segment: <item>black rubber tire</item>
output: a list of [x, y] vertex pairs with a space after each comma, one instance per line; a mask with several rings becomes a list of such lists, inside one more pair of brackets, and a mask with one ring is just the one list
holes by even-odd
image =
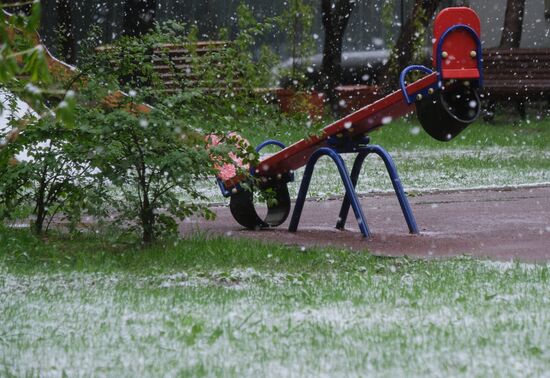
[[437, 91], [434, 95], [429, 95], [416, 102], [417, 114], [419, 120], [424, 130], [432, 137], [440, 141], [449, 141], [458, 135], [468, 126], [478, 118], [481, 112], [481, 101], [477, 89], [466, 86], [460, 83], [458, 83], [451, 88], [443, 91]]
[[265, 219], [260, 218], [256, 211], [254, 204], [252, 191], [241, 189], [236, 193], [231, 195], [230, 202], [230, 210], [235, 220], [241, 225], [249, 229], [254, 230], [278, 226], [285, 222], [290, 212], [291, 202], [289, 191], [286, 183], [281, 182], [270, 187], [276, 192], [276, 203], [269, 205]]

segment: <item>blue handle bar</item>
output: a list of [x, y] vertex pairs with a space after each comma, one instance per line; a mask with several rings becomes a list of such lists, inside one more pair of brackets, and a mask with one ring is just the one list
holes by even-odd
[[407, 67], [401, 72], [400, 77], [400, 86], [406, 101], [409, 105], [414, 102], [414, 101], [408, 93], [406, 89], [405, 81], [406, 77], [407, 74], [412, 71], [420, 71], [425, 73], [430, 74], [434, 71], [422, 65], [412, 65]]

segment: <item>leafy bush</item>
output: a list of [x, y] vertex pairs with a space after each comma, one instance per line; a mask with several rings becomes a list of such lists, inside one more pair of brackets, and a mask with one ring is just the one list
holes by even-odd
[[[9, 4], [0, 4], [0, 39], [2, 43], [0, 49], [0, 87], [4, 92], [16, 94], [28, 102], [38, 114], [50, 115], [53, 109], [59, 119], [65, 122], [70, 122], [73, 102], [71, 92], [69, 92], [69, 97], [65, 97], [66, 92], [52, 76], [49, 70], [46, 53], [39, 40], [37, 32], [40, 20], [41, 10], [40, 1], [24, 2]], [[49, 96], [55, 96], [58, 100], [47, 107], [45, 99]], [[14, 6], [21, 11], [11, 15], [3, 10], [7, 8], [11, 10]], [[0, 112], [3, 112], [4, 104], [0, 101]], [[28, 15], [23, 10], [24, 6], [28, 8]]]
[[[142, 235], [143, 242], [149, 243], [162, 233], [173, 233], [177, 231], [175, 218], [181, 219], [198, 213], [209, 218], [214, 215], [206, 208], [195, 201], [203, 199], [195, 184], [197, 180], [204, 179], [212, 173], [211, 162], [201, 137], [189, 131], [186, 126], [169, 114], [154, 110], [148, 114], [131, 111], [124, 107], [113, 109], [83, 109], [79, 125], [81, 132], [87, 132], [95, 137], [87, 147], [92, 165], [100, 170], [102, 179], [112, 188], [109, 201], [112, 213], [122, 220], [136, 220]], [[186, 202], [183, 194], [194, 201]]]
[[314, 17], [314, 13], [313, 6], [307, 3], [303, 0], [289, 0], [284, 12], [276, 19], [279, 29], [287, 31], [287, 46], [289, 46], [289, 54], [292, 59], [292, 64], [289, 69], [283, 70], [279, 73], [281, 77], [283, 87], [299, 90], [304, 90], [311, 91], [311, 81], [307, 76], [304, 70], [309, 63], [308, 60], [315, 51], [315, 43], [312, 32]]
[[0, 3], [0, 38], [3, 44], [0, 50], [0, 84], [11, 84], [18, 75], [25, 74], [29, 76], [27, 81], [34, 82], [47, 82], [50, 77], [44, 55], [42, 49], [35, 42], [35, 34], [38, 28], [40, 19], [40, 5], [37, 1], [31, 8], [30, 16], [27, 16], [23, 13], [11, 15], [3, 11], [8, 6]]
[[[64, 214], [75, 226], [83, 213], [114, 218], [127, 229], [138, 230], [144, 243], [148, 243], [165, 234], [177, 232], [177, 221], [196, 214], [209, 218], [215, 215], [203, 204], [205, 199], [198, 191], [195, 183], [217, 173], [213, 166], [232, 161], [232, 152], [241, 158], [245, 166], [239, 169], [239, 174], [246, 174], [246, 164], [256, 164], [257, 156], [249, 144], [245, 148], [228, 143], [207, 150], [206, 135], [213, 133], [223, 135], [233, 132], [256, 130], [257, 135], [276, 129], [280, 124], [299, 125], [304, 136], [312, 133], [311, 122], [304, 116], [288, 119], [281, 115], [269, 98], [258, 92], [257, 88], [268, 84], [272, 59], [267, 52], [255, 60], [251, 51], [255, 38], [271, 28], [271, 23], [258, 23], [246, 7], [239, 7], [240, 31], [234, 41], [215, 54], [200, 57], [192, 52], [196, 36], [193, 27], [186, 35], [180, 32], [184, 26], [173, 23], [158, 26], [151, 34], [137, 38], [122, 37], [111, 46], [99, 50], [91, 49], [81, 62], [81, 75], [72, 81], [77, 87], [75, 96], [68, 96], [75, 102], [74, 125], [60, 122], [48, 116], [27, 127], [22, 127], [22, 135], [2, 157], [0, 190], [5, 200], [3, 204], [4, 216], [21, 214], [21, 208], [27, 206], [34, 217], [34, 231], [45, 231], [55, 215]], [[154, 68], [153, 53], [159, 61], [169, 62], [168, 52], [161, 47], [167, 43], [186, 45], [190, 49], [192, 66], [203, 78], [206, 88], [189, 88], [185, 74], [176, 78], [185, 90], [176, 93], [167, 91]], [[25, 150], [33, 160], [10, 165], [10, 156]], [[236, 85], [219, 86], [219, 76]]]
[[[63, 140], [63, 146], [55, 146], [54, 140], [59, 133], [51, 130], [51, 125], [56, 124], [56, 130], [70, 126], [72, 119], [72, 106], [74, 102], [74, 92], [61, 90], [53, 79], [48, 67], [46, 53], [38, 38], [37, 32], [41, 14], [39, 1], [8, 4], [0, 4], [0, 37], [2, 44], [0, 51], [0, 88], [3, 100], [0, 104], [0, 112], [10, 109], [11, 123], [0, 127], [0, 214], [2, 218], [26, 214], [21, 210], [33, 203], [34, 209], [29, 211], [35, 215], [35, 230], [41, 233], [45, 221], [49, 222], [58, 210], [72, 201], [74, 192], [68, 183], [75, 178], [69, 178], [64, 166], [67, 161], [61, 152], [68, 144]], [[16, 115], [18, 96], [26, 100], [43, 119], [32, 125], [19, 139], [19, 131], [29, 125], [29, 120], [18, 121]], [[13, 156], [23, 152], [31, 156], [33, 161], [19, 164]], [[57, 106], [46, 106], [46, 96], [54, 95], [58, 97]], [[14, 15], [4, 12], [6, 8], [17, 11]]]
[[11, 164], [2, 164], [0, 170], [3, 179], [0, 185], [3, 201], [4, 216], [9, 217], [14, 213], [21, 216], [20, 206], [29, 206], [34, 231], [39, 234], [48, 229], [55, 216], [62, 212], [69, 219], [73, 228], [78, 223], [83, 209], [91, 210], [89, 199], [95, 195], [97, 171], [86, 157], [82, 155], [81, 144], [83, 140], [80, 133], [51, 117], [45, 117], [24, 128], [19, 137], [7, 146], [6, 150], [2, 152], [4, 162], [14, 156], [23, 156], [23, 161], [17, 162], [11, 159]]
[[[263, 98], [254, 95], [254, 89], [262, 76], [257, 73], [263, 69], [267, 78], [268, 67], [254, 63], [250, 48], [254, 36], [266, 28], [248, 17], [242, 8], [241, 13], [247, 16], [246, 27], [228, 47], [214, 54], [199, 57], [192, 52], [196, 36], [192, 29], [187, 35], [169, 32], [175, 28], [180, 28], [179, 24], [158, 25], [155, 31], [139, 38], [123, 37], [109, 47], [95, 50], [82, 64], [90, 79], [80, 92], [82, 105], [77, 112], [79, 133], [89, 134], [84, 139], [89, 144], [87, 153], [93, 166], [101, 172], [102, 180], [112, 187], [111, 211], [121, 220], [127, 220], [139, 227], [144, 243], [152, 242], [159, 234], [177, 231], [175, 219], [182, 219], [193, 214], [199, 214], [208, 218], [214, 215], [199, 202], [204, 199], [197, 190], [196, 182], [216, 173], [214, 169], [211, 154], [229, 162], [229, 151], [244, 155], [244, 163], [253, 162], [257, 157], [251, 146], [243, 151], [228, 144], [209, 151], [205, 148], [206, 134], [211, 132], [223, 134], [227, 131], [227, 113], [236, 110], [244, 114], [246, 109], [265, 102]], [[153, 66], [155, 60], [171, 65], [165, 43], [183, 45], [191, 51], [191, 63], [195, 74], [202, 76], [206, 88], [190, 88], [178, 93], [168, 93]], [[225, 77], [228, 83], [239, 82], [236, 87], [228, 86], [220, 88], [219, 76]], [[127, 93], [128, 97], [112, 96], [119, 88]], [[181, 74], [180, 87], [187, 87], [186, 76]], [[150, 103], [155, 107], [147, 109], [139, 104]]]

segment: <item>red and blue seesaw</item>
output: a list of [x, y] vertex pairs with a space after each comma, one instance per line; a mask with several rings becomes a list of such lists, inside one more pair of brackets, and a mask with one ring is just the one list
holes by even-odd
[[[287, 147], [275, 140], [267, 140], [256, 148], [257, 152], [269, 145], [280, 146], [282, 150], [260, 161], [259, 165], [252, 170], [261, 183], [260, 190], [270, 189], [275, 192], [276, 202], [268, 206], [267, 214], [263, 219], [257, 214], [253, 200], [253, 193], [241, 185], [246, 178], [238, 175], [226, 180], [217, 179], [223, 194], [230, 198], [230, 210], [236, 221], [246, 228], [255, 229], [280, 226], [290, 214], [291, 202], [287, 185], [293, 178], [293, 171], [305, 165], [305, 170], [288, 230], [293, 232], [297, 230], [314, 167], [320, 157], [327, 156], [334, 160], [345, 188], [345, 195], [336, 228], [344, 229], [350, 205], [365, 238], [371, 235], [355, 189], [364, 160], [371, 152], [381, 157], [385, 164], [410, 232], [416, 234], [419, 230], [390, 153], [379, 146], [369, 144], [368, 133], [386, 124], [392, 120], [415, 111], [424, 130], [436, 140], [449, 141], [455, 137], [480, 115], [480, 100], [477, 90], [482, 87], [482, 61], [479, 17], [471, 8], [455, 7], [441, 10], [434, 23], [433, 70], [424, 66], [414, 65], [405, 68], [400, 75], [400, 89], [377, 101], [325, 127], [320, 134], [299, 141]], [[341, 154], [354, 153], [356, 158], [350, 175]], [[426, 74], [422, 78], [409, 84], [405, 83], [406, 75], [412, 71], [420, 71]]]

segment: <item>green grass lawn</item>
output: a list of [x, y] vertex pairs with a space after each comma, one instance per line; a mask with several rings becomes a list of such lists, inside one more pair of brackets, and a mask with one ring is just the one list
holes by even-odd
[[[148, 248], [141, 248], [131, 241], [121, 242], [117, 235], [106, 232], [72, 237], [53, 234], [39, 240], [26, 231], [0, 227], [0, 377], [39, 376], [315, 376], [544, 376], [550, 369], [550, 266], [491, 262], [465, 258], [434, 260], [382, 258], [341, 249], [309, 249], [225, 238], [207, 239], [201, 236], [162, 242]], [[517, 185], [550, 183], [550, 120], [517, 124], [475, 124], [450, 143], [433, 142], [414, 122], [399, 121], [372, 134], [372, 142], [386, 147], [394, 156], [407, 191]], [[293, 123], [279, 129], [256, 127], [243, 133], [255, 144], [266, 138], [275, 138], [291, 144], [305, 133]], [[320, 164], [310, 195], [321, 197], [343, 194], [332, 165]], [[371, 160], [359, 184], [359, 192], [388, 191], [391, 186], [379, 162]], [[222, 199], [213, 181], [200, 184], [213, 203]]]
[[[519, 122], [512, 123], [502, 119], [493, 125], [479, 121], [472, 125], [450, 142], [440, 142], [429, 137], [412, 116], [410, 121], [398, 120], [370, 134], [372, 144], [380, 144], [391, 153], [396, 163], [406, 190], [410, 192], [532, 185], [550, 185], [550, 119]], [[344, 191], [335, 166], [328, 158], [321, 158], [312, 179], [309, 196], [319, 198], [344, 195]], [[358, 193], [381, 192], [390, 192], [392, 187], [381, 160], [370, 156], [366, 163], [358, 185]], [[298, 141], [303, 135], [300, 124], [292, 123], [278, 130], [257, 128], [242, 129], [243, 134], [255, 144], [259, 144], [262, 140], [274, 138], [289, 144]], [[213, 180], [200, 183], [202, 190], [211, 202], [225, 202]], [[303, 170], [296, 171], [296, 182], [289, 185], [291, 196], [296, 197]], [[347, 155], [346, 160], [351, 167], [353, 156]]]
[[40, 241], [22, 230], [0, 229], [0, 376], [316, 376], [544, 376], [550, 369], [550, 266], [499, 263], [462, 258], [447, 260], [418, 260], [383, 258], [343, 250], [304, 249], [221, 238], [206, 241], [203, 237], [165, 242], [145, 250], [104, 236], [52, 237]]

